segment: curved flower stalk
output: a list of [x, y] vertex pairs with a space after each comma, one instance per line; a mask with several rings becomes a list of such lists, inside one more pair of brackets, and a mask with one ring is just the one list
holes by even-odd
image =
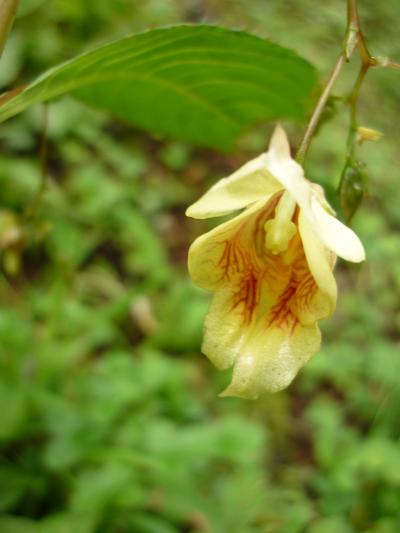
[[336, 304], [337, 286], [332, 272], [337, 255], [351, 262], [361, 262], [365, 257], [363, 246], [354, 232], [335, 218], [321, 187], [306, 180], [301, 166], [291, 158], [289, 142], [283, 129], [278, 125], [271, 140], [268, 152], [250, 161], [230, 176], [217, 182], [204, 196], [186, 210], [187, 216], [200, 219], [225, 215], [235, 210], [245, 208], [241, 213], [195, 240], [189, 251], [189, 272], [194, 282], [200, 287], [214, 293], [206, 320], [202, 350], [218, 368], [224, 369], [234, 365], [232, 382], [221, 395], [255, 399], [264, 391], [276, 392], [288, 386], [302, 366], [319, 350], [321, 338], [317, 321], [332, 315]]

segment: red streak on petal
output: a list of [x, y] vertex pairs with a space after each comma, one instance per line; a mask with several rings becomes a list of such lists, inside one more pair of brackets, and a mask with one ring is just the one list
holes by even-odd
[[281, 296], [277, 304], [273, 306], [268, 314], [267, 321], [267, 327], [275, 326], [281, 329], [285, 329], [289, 328], [292, 333], [298, 321], [297, 318], [291, 310], [290, 305], [291, 300], [295, 297], [297, 288], [295, 284], [290, 284], [289, 286]]
[[240, 281], [239, 288], [234, 294], [231, 310], [233, 310], [241, 306], [241, 312], [243, 316], [244, 323], [248, 325], [252, 320], [254, 312], [258, 305], [259, 301], [259, 277], [250, 264], [248, 264], [248, 268], [246, 273]]
[[[292, 333], [299, 322], [298, 317], [301, 309], [310, 305], [317, 289], [314, 279], [309, 270], [302, 244], [298, 233], [290, 243], [290, 264], [285, 263], [283, 257], [273, 255], [265, 247], [265, 240], [264, 223], [272, 216], [280, 195], [279, 194], [253, 217], [243, 222], [237, 229], [234, 235], [217, 243], [223, 249], [217, 265], [221, 272], [220, 280], [224, 285], [232, 287], [232, 296], [231, 311], [235, 310], [243, 316], [243, 325], [249, 325], [254, 319], [258, 320], [257, 311], [261, 301], [266, 305], [262, 292], [267, 285], [269, 297], [277, 302], [269, 310], [265, 308], [266, 318], [266, 327], [278, 327]], [[297, 211], [292, 220], [297, 223]]]

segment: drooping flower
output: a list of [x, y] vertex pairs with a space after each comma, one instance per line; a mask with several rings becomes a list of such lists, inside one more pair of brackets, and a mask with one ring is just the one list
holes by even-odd
[[278, 125], [270, 142], [269, 150], [244, 165], [230, 176], [217, 182], [204, 196], [186, 210], [187, 216], [200, 219], [220, 216], [245, 208], [235, 217], [196, 239], [190, 248], [188, 264], [191, 277], [198, 286], [214, 293], [205, 324], [202, 350], [218, 368], [223, 369], [234, 366], [232, 382], [221, 395], [256, 399], [262, 391], [276, 392], [288, 386], [303, 365], [319, 350], [321, 340], [318, 321], [331, 315], [336, 305], [337, 289], [333, 273], [336, 255], [356, 263], [365, 259], [363, 246], [354, 232], [335, 218], [320, 186], [305, 179], [303, 168], [291, 157], [288, 139], [283, 129]]

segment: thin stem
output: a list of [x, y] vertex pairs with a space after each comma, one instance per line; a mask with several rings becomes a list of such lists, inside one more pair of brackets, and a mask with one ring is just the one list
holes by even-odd
[[[348, 136], [347, 137], [347, 152], [346, 156], [348, 162], [354, 157], [355, 148], [356, 144], [357, 126], [357, 103], [359, 94], [363, 81], [368, 70], [367, 66], [362, 64], [360, 68], [359, 72], [352, 90], [347, 100], [349, 107], [350, 116]], [[339, 185], [339, 191], [342, 184], [342, 178]]]
[[19, 1], [17, 0], [0, 0], [0, 56], [2, 53], [10, 31], [13, 24], [17, 9]]
[[362, 63], [359, 72], [352, 90], [348, 98], [348, 103], [350, 107], [350, 127], [355, 130], [357, 126], [356, 113], [357, 115], [357, 104], [359, 97], [360, 91], [364, 80], [369, 68], [368, 64]]
[[345, 58], [343, 53], [341, 53], [330, 75], [323, 91], [317, 103], [307, 127], [303, 138], [296, 155], [296, 160], [301, 163], [303, 163], [307, 153], [314, 131], [318, 124], [327, 101], [334, 84], [345, 62]]

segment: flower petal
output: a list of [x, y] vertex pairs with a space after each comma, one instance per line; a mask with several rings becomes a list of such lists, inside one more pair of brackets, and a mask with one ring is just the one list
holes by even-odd
[[327, 296], [328, 300], [329, 309], [326, 316], [332, 313], [336, 305], [337, 295], [337, 285], [332, 271], [335, 263], [335, 257], [330, 251], [326, 249], [302, 210], [300, 210], [298, 221], [299, 231], [303, 245], [304, 251], [310, 271], [317, 285], [322, 293]]
[[218, 369], [225, 369], [231, 367], [235, 362], [239, 355], [243, 345], [246, 341], [251, 333], [251, 329], [248, 324], [244, 324], [244, 317], [245, 305], [233, 305], [235, 298], [235, 285], [230, 285], [217, 291], [214, 295], [204, 323], [204, 334], [202, 347], [202, 351]]
[[303, 365], [319, 350], [321, 338], [317, 323], [310, 326], [296, 325], [293, 330], [289, 328], [271, 327], [267, 329], [260, 327], [253, 335], [248, 337], [248, 342], [241, 347], [240, 354], [236, 361], [231, 384], [220, 396], [236, 396], [249, 399], [256, 399], [263, 391], [276, 392], [283, 389], [289, 385]]
[[291, 153], [290, 144], [288, 138], [284, 129], [278, 124], [275, 128], [270, 140], [269, 147], [269, 151], [275, 158], [280, 159], [284, 159], [291, 158]]
[[266, 165], [269, 171], [283, 186], [295, 200], [304, 212], [319, 238], [325, 246], [339, 256], [349, 261], [358, 262], [365, 260], [365, 253], [362, 243], [353, 231], [333, 216], [324, 208], [329, 206], [323, 196], [323, 191], [318, 191], [319, 187], [305, 179], [302, 167], [290, 157], [289, 145], [285, 131], [278, 125], [271, 140], [270, 148], [266, 156]]
[[307, 212], [311, 210], [311, 200], [314, 194], [313, 184], [305, 178], [303, 168], [295, 160], [291, 158], [289, 142], [285, 132], [278, 124], [272, 137], [269, 149], [265, 157], [265, 164], [269, 171], [301, 208], [306, 210]]
[[[261, 210], [266, 210], [265, 217], [271, 216], [278, 199], [270, 198], [268, 202], [262, 200], [257, 202], [232, 219], [216, 227], [207, 233], [200, 236], [191, 245], [188, 256], [188, 269], [191, 277], [195, 284], [206, 290], [213, 291], [225, 285], [240, 271], [244, 268], [247, 260], [246, 247], [247, 239], [243, 231], [242, 233], [241, 242], [237, 239], [238, 233], [243, 229], [252, 217]], [[251, 228], [246, 228], [250, 242], [253, 236]]]
[[365, 250], [358, 236], [349, 228], [327, 212], [316, 198], [312, 198], [311, 206], [315, 222], [313, 226], [320, 239], [325, 246], [339, 256], [348, 261], [355, 262], [360, 262], [365, 260]]
[[282, 188], [281, 186], [268, 171], [265, 165], [265, 154], [263, 154], [248, 162], [227, 178], [224, 178], [219, 181], [196, 202], [187, 209], [186, 215], [193, 218], [202, 219], [224, 215], [247, 206], [256, 201], [262, 199], [266, 200], [273, 194]]
[[264, 245], [264, 224], [272, 215], [280, 195], [278, 192], [266, 205], [262, 200], [230, 221], [223, 224], [196, 240], [189, 251], [189, 271], [194, 282], [202, 288], [215, 291], [205, 322], [204, 340], [202, 350], [218, 368], [227, 368], [233, 364], [240, 351], [242, 345], [251, 333], [253, 325], [276, 303], [281, 293], [285, 290], [291, 267], [284, 264], [281, 258], [267, 252]]

